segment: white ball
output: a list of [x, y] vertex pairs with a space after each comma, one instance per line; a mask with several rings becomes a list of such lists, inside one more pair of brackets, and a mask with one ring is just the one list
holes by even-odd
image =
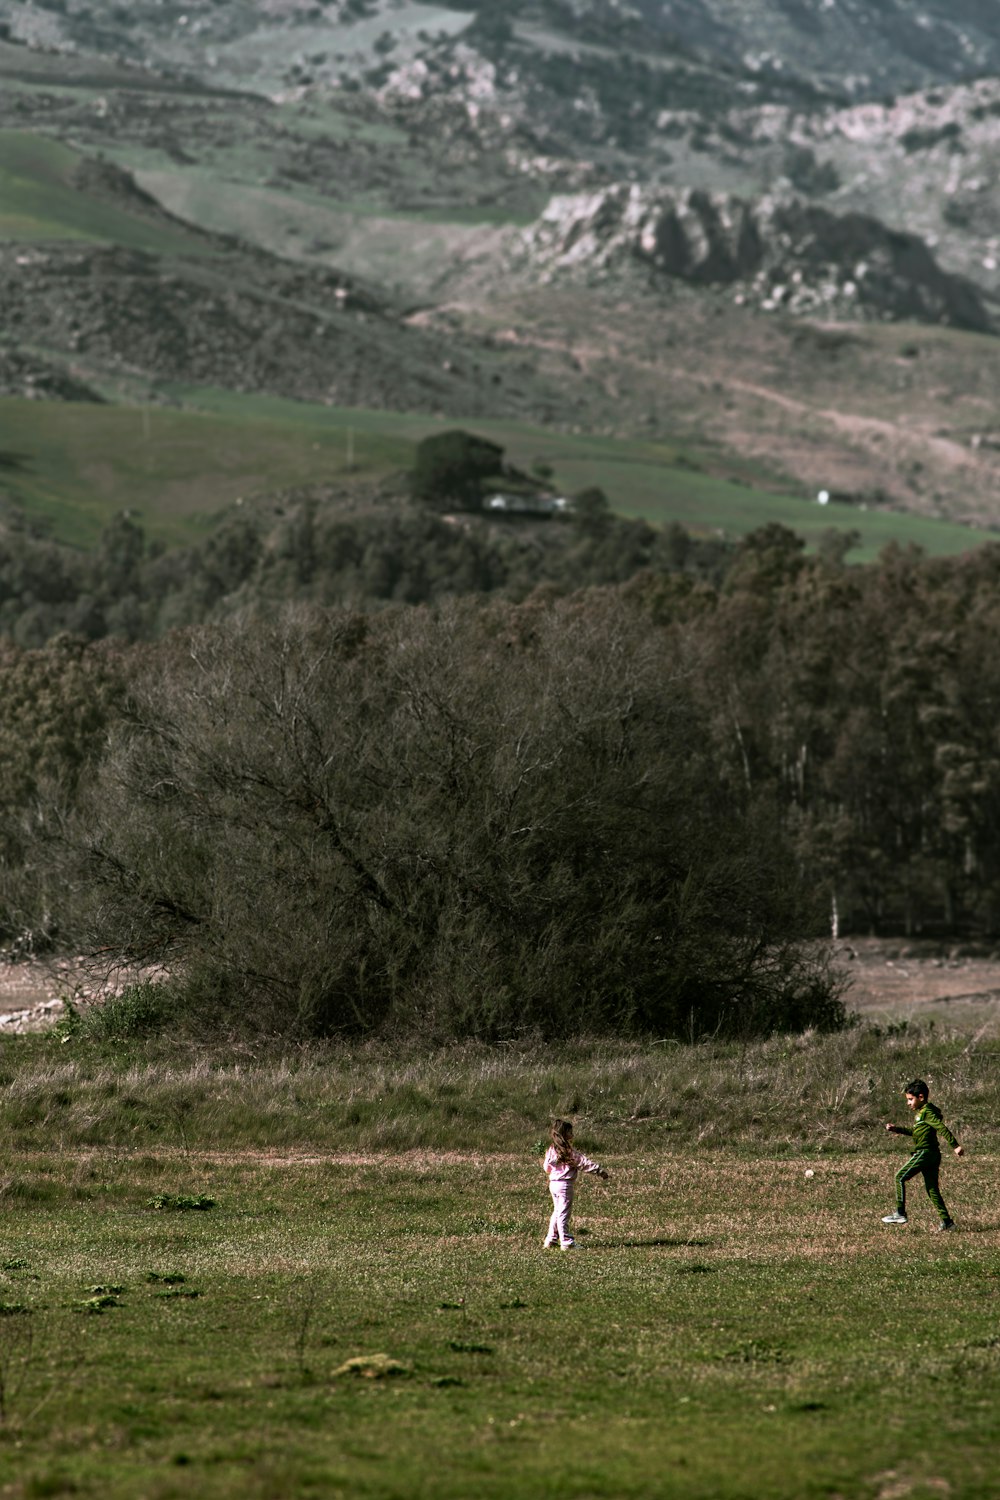
[[804, 1175], [808, 1178], [812, 1178], [815, 1174], [813, 1169], [806, 1169]]

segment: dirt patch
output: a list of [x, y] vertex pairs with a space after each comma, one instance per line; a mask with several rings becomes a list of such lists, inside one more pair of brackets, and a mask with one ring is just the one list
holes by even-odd
[[1000, 952], [977, 953], [956, 945], [871, 939], [862, 939], [837, 945], [835, 960], [849, 980], [844, 999], [849, 1008], [865, 1015], [878, 1011], [902, 1015], [926, 1011], [928, 1007], [967, 1003], [1000, 1004]]
[[162, 970], [100, 964], [78, 957], [29, 958], [0, 961], [0, 1033], [23, 1032], [41, 1030], [58, 1020], [64, 1013], [67, 1000], [79, 1008], [99, 1002], [119, 993], [127, 985], [162, 976]]
[[80, 975], [67, 959], [49, 964], [33, 959], [0, 963], [0, 1024], [4, 1023], [9, 1016], [57, 1002], [61, 1008], [63, 998], [76, 990]]

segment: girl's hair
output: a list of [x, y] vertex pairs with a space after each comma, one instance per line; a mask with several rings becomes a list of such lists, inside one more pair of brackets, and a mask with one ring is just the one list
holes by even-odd
[[551, 1134], [551, 1142], [556, 1154], [557, 1162], [564, 1163], [571, 1161], [575, 1153], [572, 1144], [573, 1126], [572, 1122], [558, 1119], [553, 1122]]

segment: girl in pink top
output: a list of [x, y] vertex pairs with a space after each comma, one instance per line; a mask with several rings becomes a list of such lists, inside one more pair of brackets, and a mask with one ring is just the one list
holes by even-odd
[[569, 1222], [576, 1176], [581, 1169], [607, 1179], [608, 1173], [598, 1164], [592, 1161], [573, 1147], [573, 1123], [557, 1119], [552, 1126], [551, 1143], [543, 1162], [553, 1202], [553, 1210], [544, 1242], [545, 1248], [553, 1247], [558, 1243], [563, 1250], [574, 1248], [575, 1243], [569, 1231]]

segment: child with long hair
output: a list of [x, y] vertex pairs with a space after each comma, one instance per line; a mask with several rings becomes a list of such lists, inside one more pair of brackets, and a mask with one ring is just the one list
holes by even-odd
[[556, 1119], [552, 1125], [551, 1142], [543, 1162], [553, 1202], [553, 1209], [544, 1241], [544, 1248], [554, 1247], [558, 1243], [562, 1251], [574, 1248], [575, 1242], [569, 1230], [569, 1221], [573, 1200], [575, 1179], [581, 1170], [607, 1179], [608, 1174], [605, 1169], [585, 1156], [573, 1146], [573, 1122]]

